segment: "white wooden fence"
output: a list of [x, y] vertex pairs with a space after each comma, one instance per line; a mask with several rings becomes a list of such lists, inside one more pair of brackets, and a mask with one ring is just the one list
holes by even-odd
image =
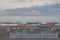
[[10, 36], [8, 37], [13, 38], [54, 38], [58, 39], [58, 33], [42, 33], [30, 34], [18, 33], [10, 33]]

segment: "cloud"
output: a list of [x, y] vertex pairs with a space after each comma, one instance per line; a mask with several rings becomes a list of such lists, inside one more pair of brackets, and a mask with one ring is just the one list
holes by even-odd
[[[1, 7], [0, 8], [5, 9], [11, 9], [24, 7], [28, 7], [35, 6], [40, 5], [38, 6], [50, 5], [60, 3], [60, 0], [0, 0], [0, 5]], [[21, 1], [22, 1], [22, 2], [21, 3]]]
[[35, 6], [24, 8], [22, 8], [10, 9], [5, 10], [0, 13], [0, 16], [60, 16], [60, 4], [54, 4], [56, 5], [51, 5], [39, 6]]

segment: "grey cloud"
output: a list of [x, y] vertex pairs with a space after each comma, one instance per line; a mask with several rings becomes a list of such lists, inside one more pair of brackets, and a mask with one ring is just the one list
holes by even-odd
[[[16, 8], [16, 9], [7, 9], [7, 10], [5, 10], [4, 11], [0, 13], [0, 16], [41, 16], [41, 14], [44, 16], [45, 15], [45, 16], [51, 16], [51, 15], [54, 16], [54, 15], [57, 15], [58, 16], [59, 15], [60, 16], [60, 4], [55, 4], [55, 5], [45, 5], [45, 6], [42, 6], [40, 7], [40, 6], [33, 6], [33, 7], [31, 7], [30, 8], [28, 7], [28, 8]], [[32, 13], [32, 10], [38, 11], [38, 13], [37, 14], [34, 14]], [[41, 14], [40, 14], [41, 13]]]

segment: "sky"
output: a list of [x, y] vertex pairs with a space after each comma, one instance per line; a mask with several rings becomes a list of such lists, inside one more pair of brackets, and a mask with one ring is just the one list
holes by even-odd
[[[0, 21], [5, 20], [7, 19], [8, 22], [10, 19], [12, 20], [12, 17], [11, 18], [9, 17], [8, 19], [7, 17], [4, 18], [2, 18], [2, 16], [34, 16], [34, 17], [31, 17], [30, 19], [29, 17], [25, 19], [24, 17], [21, 18], [20, 20], [26, 20], [27, 19], [28, 20], [28, 18], [29, 18], [30, 21], [32, 21], [31, 19], [34, 19], [33, 21], [35, 20], [35, 21], [38, 21], [38, 20], [36, 20], [38, 18], [39, 19], [39, 21], [41, 20], [42, 21], [45, 22], [46, 21], [48, 22], [48, 21], [56, 21], [56, 22], [60, 22], [59, 20], [60, 20], [59, 16], [60, 17], [60, 0], [0, 0], [0, 18], [1, 20]], [[35, 17], [35, 16], [39, 16], [39, 18], [38, 17]], [[16, 21], [14, 17], [13, 19]], [[40, 17], [42, 16], [42, 19]], [[18, 17], [17, 18], [18, 18]], [[40, 19], [39, 18], [40, 18]], [[18, 19], [19, 20], [19, 19]]]
[[37, 5], [41, 6], [46, 5], [50, 5], [58, 3], [60, 3], [60, 0], [0, 0], [0, 9], [11, 9], [15, 8], [26, 7], [37, 6]]
[[[60, 17], [56, 16], [55, 17], [47, 16], [1, 16], [0, 19], [1, 22], [40, 22], [44, 23], [51, 22], [56, 22], [60, 23], [60, 18], [59, 20]], [[57, 19], [57, 20], [56, 21], [56, 19]]]

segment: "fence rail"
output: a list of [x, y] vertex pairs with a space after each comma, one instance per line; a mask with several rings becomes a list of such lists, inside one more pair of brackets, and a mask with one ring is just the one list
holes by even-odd
[[13, 34], [15, 33], [12, 34], [11, 32], [9, 37], [12, 38], [56, 38], [57, 40], [58, 36], [58, 33], [45, 33], [37, 34], [39, 33], [35, 34], [26, 34], [22, 33], [24, 34], [20, 33], [22, 34], [18, 33]]

